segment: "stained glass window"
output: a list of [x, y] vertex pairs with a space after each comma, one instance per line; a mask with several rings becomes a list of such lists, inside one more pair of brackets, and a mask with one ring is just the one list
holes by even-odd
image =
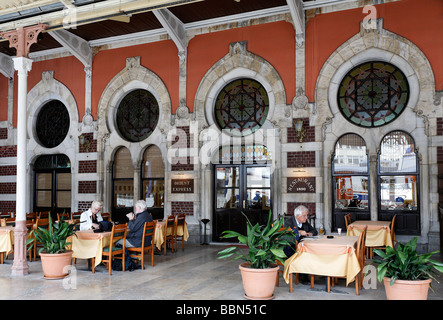
[[269, 111], [269, 99], [265, 88], [257, 81], [250, 79], [237, 79], [227, 84], [218, 95], [215, 104], [215, 116], [216, 122], [221, 129], [229, 130], [231, 134], [238, 135], [246, 135], [252, 133], [261, 127], [265, 121]]
[[148, 90], [138, 89], [127, 94], [122, 100], [118, 107], [116, 120], [117, 122], [117, 126], [121, 136], [125, 139], [131, 142], [138, 142], [147, 138], [154, 130], [157, 124], [159, 116], [159, 108], [157, 100]]
[[36, 133], [39, 141], [45, 148], [54, 148], [63, 142], [70, 128], [70, 118], [69, 113], [64, 104], [58, 100], [52, 100], [43, 106], [38, 114], [36, 124]]
[[402, 113], [407, 104], [409, 96], [409, 86], [406, 78], [403, 72], [392, 64], [379, 61], [374, 61], [361, 64], [349, 71], [340, 84], [337, 98], [339, 108], [344, 117], [354, 124], [364, 127], [377, 127], [382, 126], [391, 122]]

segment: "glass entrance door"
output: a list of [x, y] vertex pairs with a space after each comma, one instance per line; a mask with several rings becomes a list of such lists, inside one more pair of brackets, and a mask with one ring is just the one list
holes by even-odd
[[213, 241], [218, 242], [232, 242], [236, 239], [220, 239], [221, 233], [225, 230], [231, 230], [236, 231], [242, 234], [246, 234], [246, 217], [254, 226], [256, 223], [263, 224], [267, 223], [272, 198], [271, 187], [271, 167], [266, 165], [215, 165], [214, 174], [215, 189], [214, 194], [214, 220]]

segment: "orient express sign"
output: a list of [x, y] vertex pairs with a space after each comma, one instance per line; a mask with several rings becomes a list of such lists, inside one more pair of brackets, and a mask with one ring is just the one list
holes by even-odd
[[290, 193], [315, 193], [315, 177], [288, 177], [287, 180], [287, 192]]
[[171, 179], [171, 193], [194, 193], [194, 179]]

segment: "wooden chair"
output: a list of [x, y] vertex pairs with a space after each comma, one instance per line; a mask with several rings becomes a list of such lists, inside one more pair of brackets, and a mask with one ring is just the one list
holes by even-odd
[[31, 213], [26, 213], [26, 220], [33, 220], [35, 221], [37, 219], [39, 214], [36, 212], [29, 212]]
[[[393, 247], [395, 247], [396, 241], [395, 232], [394, 230], [395, 226], [395, 222], [397, 214], [395, 214], [392, 219], [391, 221], [390, 228], [390, 235]], [[386, 246], [380, 246], [378, 247], [371, 247], [369, 248], [370, 254], [370, 259], [374, 258], [373, 257], [373, 249], [379, 249], [386, 250]]]
[[[127, 233], [127, 224], [118, 224], [113, 226], [111, 233], [111, 237], [109, 246], [103, 248], [102, 257], [102, 262], [107, 263], [107, 267], [110, 275], [112, 275], [112, 263], [113, 259], [122, 259], [122, 271], [125, 272], [125, 244]], [[115, 246], [115, 243], [121, 239], [123, 240], [123, 244], [122, 248]], [[92, 262], [92, 266], [94, 269], [94, 258]]]
[[28, 230], [27, 240], [31, 238], [34, 239], [27, 247], [28, 259], [31, 262], [34, 257], [34, 261], [36, 260], [35, 251], [33, 248], [29, 249], [31, 246], [35, 246], [35, 237], [34, 235], [30, 235], [30, 231], [36, 228], [36, 225], [34, 220], [26, 220], [26, 226]]
[[42, 211], [44, 212], [39, 212], [38, 218], [49, 218], [50, 211]]
[[71, 214], [68, 212], [64, 212], [62, 213], [57, 213], [57, 218], [58, 222], [63, 216], [63, 218], [65, 221], [70, 220], [71, 220]]
[[[37, 218], [34, 226], [36, 230], [37, 229], [40, 227], [44, 229], [48, 229], [49, 227], [49, 218]], [[37, 250], [38, 248], [42, 248], [43, 246], [39, 241], [35, 240], [33, 250], [34, 259], [36, 259], [37, 255]]]
[[[356, 276], [354, 282], [355, 280], [355, 285], [356, 295], [359, 295], [359, 289], [361, 289], [361, 286], [363, 279], [360, 280], [361, 277], [363, 277], [363, 271], [365, 260], [366, 259], [361, 256], [365, 256], [365, 241], [366, 237], [367, 225], [361, 233], [360, 234], [357, 243], [356, 253], [357, 259], [360, 265], [361, 270], [360, 271]], [[330, 286], [334, 287], [338, 280], [338, 278], [343, 278], [341, 277], [332, 277], [332, 278], [328, 276], [327, 279], [327, 291], [330, 292]]]
[[[176, 229], [174, 242], [175, 246], [175, 251], [177, 251], [177, 241], [181, 241], [182, 243], [182, 251], [184, 251], [184, 241], [185, 243], [184, 237], [184, 233], [186, 221], [185, 222], [186, 216], [185, 214], [179, 214], [178, 216], [177, 214], [176, 222], [175, 231]], [[183, 234], [182, 235], [178, 235], [177, 232], [179, 226], [182, 226], [183, 230]]]
[[173, 215], [171, 215], [167, 217], [166, 223], [164, 229], [164, 243], [163, 241], [164, 249], [164, 255], [167, 255], [166, 254], [168, 243], [171, 247], [171, 249], [173, 253], [176, 246], [175, 247], [175, 242], [176, 226], [175, 221], [176, 217]]
[[346, 230], [351, 223], [351, 215], [349, 212], [348, 214], [344, 216], [346, 228]]
[[145, 222], [143, 231], [142, 246], [140, 247], [133, 247], [127, 248], [129, 254], [131, 258], [137, 258], [141, 260], [142, 269], [144, 269], [144, 255], [148, 252], [151, 256], [151, 265], [154, 266], [154, 253], [155, 249], [154, 240], [156, 228], [156, 220], [149, 222]]

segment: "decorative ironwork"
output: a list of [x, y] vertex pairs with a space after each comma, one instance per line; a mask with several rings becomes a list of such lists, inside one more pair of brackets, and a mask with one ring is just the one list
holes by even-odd
[[393, 65], [389, 63], [378, 61], [374, 61], [361, 64], [352, 69], [344, 78], [340, 83], [337, 100], [339, 108], [344, 117], [352, 123], [364, 127], [379, 127], [391, 122], [397, 118], [406, 107], [409, 97], [409, 86], [406, 77], [402, 71]]
[[72, 167], [69, 159], [67, 155], [61, 154], [56, 154], [54, 155], [45, 155], [39, 156], [34, 165], [34, 170], [55, 169], [68, 168]]
[[159, 117], [159, 108], [157, 100], [149, 91], [142, 89], [137, 89], [127, 94], [123, 99], [118, 107], [116, 119], [117, 123], [117, 126], [121, 136], [125, 139], [131, 142], [139, 142], [149, 137], [156, 127]]
[[70, 126], [70, 118], [69, 113], [64, 104], [58, 100], [52, 100], [44, 105], [41, 109], [37, 117], [36, 126], [36, 133], [39, 141], [45, 148], [53, 148], [62, 143], [68, 133]]
[[[266, 146], [260, 145], [248, 145], [234, 146], [231, 145], [227, 146], [223, 146], [219, 148], [219, 152], [214, 155], [213, 163], [226, 164], [236, 164], [245, 163], [249, 164], [262, 163], [266, 163], [272, 159], [270, 152]], [[218, 155], [218, 159], [216, 158]]]
[[218, 125], [221, 129], [226, 129], [235, 135], [246, 135], [252, 133], [261, 127], [265, 121], [269, 111], [269, 99], [265, 88], [257, 81], [250, 79], [238, 79], [231, 82], [224, 87], [218, 95], [215, 104], [215, 118]]

